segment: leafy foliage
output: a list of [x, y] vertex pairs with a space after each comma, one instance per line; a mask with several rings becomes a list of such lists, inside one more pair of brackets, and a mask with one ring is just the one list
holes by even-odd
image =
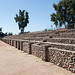
[[13, 35], [14, 34], [10, 32], [6, 35], [9, 36]]
[[16, 14], [16, 17], [14, 17], [15, 21], [18, 22], [19, 29], [21, 30], [21, 33], [24, 33], [24, 29], [27, 25], [29, 23], [29, 19], [28, 12], [25, 12], [25, 10], [21, 11], [20, 9], [19, 11], [19, 15]]
[[53, 4], [54, 10], [55, 8], [56, 13], [52, 13], [51, 16], [51, 21], [53, 21], [57, 28], [58, 24], [60, 27], [64, 24], [66, 26], [68, 27], [66, 28], [74, 28], [75, 18], [75, 0], [63, 0], [59, 1], [60, 2], [56, 5], [57, 4]]

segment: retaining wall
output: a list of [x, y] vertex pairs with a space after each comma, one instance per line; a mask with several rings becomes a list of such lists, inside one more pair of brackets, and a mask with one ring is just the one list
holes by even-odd
[[31, 47], [32, 49], [32, 44], [37, 43], [35, 42], [27, 41], [29, 42], [24, 42], [23, 45], [23, 51], [29, 54], [32, 54], [32, 50]]
[[56, 49], [53, 48], [48, 48], [48, 60], [53, 63], [57, 65], [66, 69], [75, 73], [75, 52], [74, 51], [70, 51], [59, 49], [54, 48]]
[[47, 52], [48, 54], [48, 49], [49, 45], [44, 43], [35, 43], [37, 44], [32, 44], [32, 54], [40, 58], [45, 61], [48, 61]]

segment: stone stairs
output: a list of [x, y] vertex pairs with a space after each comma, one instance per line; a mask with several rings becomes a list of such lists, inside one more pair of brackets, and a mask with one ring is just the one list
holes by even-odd
[[75, 38], [75, 33], [61, 33], [57, 34], [54, 34], [53, 37], [62, 38]]
[[45, 61], [51, 62], [59, 66], [71, 71], [75, 73], [75, 29], [71, 30], [64, 30], [58, 31], [48, 32], [44, 32], [40, 33], [42, 32], [35, 33], [37, 32], [33, 33], [28, 33], [22, 34], [11, 36], [4, 37], [2, 40], [3, 41], [6, 43], [7, 43], [19, 49], [20, 50], [21, 50], [27, 53], [32, 54], [40, 58]]
[[75, 38], [45, 38], [47, 39], [43, 39], [43, 42], [45, 40], [49, 42], [58, 43], [71, 44], [75, 44]]
[[47, 42], [51, 47], [55, 48], [68, 50], [73, 51], [75, 51], [75, 44], [70, 44], [58, 43]]

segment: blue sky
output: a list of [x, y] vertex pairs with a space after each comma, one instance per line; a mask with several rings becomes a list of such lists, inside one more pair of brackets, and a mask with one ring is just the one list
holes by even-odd
[[[19, 33], [20, 31], [18, 27], [18, 25], [15, 21], [14, 19], [15, 15], [19, 13], [19, 9], [28, 11], [29, 13], [29, 23], [25, 29], [25, 31], [31, 31], [31, 32], [35, 31], [39, 31], [43, 30], [47, 28], [47, 29], [51, 28], [51, 25], [53, 25], [53, 22], [50, 21], [50, 13], [51, 15], [54, 11], [55, 12], [53, 7], [53, 3], [57, 3], [56, 4], [61, 0], [0, 0], [0, 27], [4, 28], [3, 29], [4, 34], [6, 32], [11, 32], [15, 34]], [[55, 28], [54, 25], [53, 27]]]

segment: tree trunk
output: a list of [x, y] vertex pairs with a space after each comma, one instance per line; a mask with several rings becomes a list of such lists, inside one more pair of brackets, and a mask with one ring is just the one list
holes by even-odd
[[21, 31], [21, 33], [24, 33], [24, 28], [22, 28]]

